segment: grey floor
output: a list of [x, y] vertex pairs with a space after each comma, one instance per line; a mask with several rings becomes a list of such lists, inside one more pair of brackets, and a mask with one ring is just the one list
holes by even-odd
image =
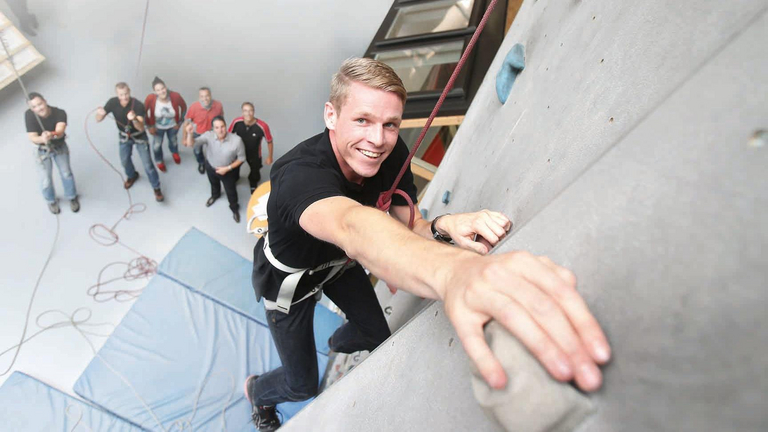
[[[68, 314], [83, 306], [92, 310], [92, 322], [118, 323], [132, 303], [95, 303], [85, 292], [95, 282], [100, 269], [111, 262], [132, 260], [137, 255], [120, 246], [102, 247], [89, 237], [88, 229], [96, 223], [114, 224], [129, 206], [120, 179], [98, 157], [86, 141], [84, 127], [88, 113], [112, 96], [115, 81], [127, 81], [141, 101], [149, 91], [152, 77], [157, 74], [191, 103], [199, 86], [211, 86], [214, 98], [222, 101], [228, 121], [238, 114], [240, 102], [250, 99], [256, 106], [256, 115], [271, 124], [278, 157], [301, 140], [322, 131], [322, 106], [326, 99], [329, 77], [345, 57], [363, 54], [392, 2], [388, 1], [335, 1], [316, 11], [316, 1], [268, 2], [257, 1], [191, 2], [176, 0], [150, 3], [141, 68], [136, 75], [144, 2], [107, 0], [29, 1], [40, 22], [39, 36], [29, 39], [48, 60], [23, 78], [31, 91], [43, 92], [50, 104], [64, 109], [69, 113], [68, 143], [83, 210], [74, 215], [63, 204], [58, 242], [32, 307], [27, 335], [37, 331], [36, 317], [43, 311], [57, 308]], [[23, 124], [24, 96], [16, 84], [0, 91], [0, 121], [2, 157], [0, 161], [0, 224], [2, 256], [0, 263], [0, 352], [19, 342], [31, 293], [56, 233], [56, 218], [49, 213], [39, 191], [32, 146], [27, 140]], [[206, 178], [198, 174], [190, 149], [181, 150], [182, 165], [168, 164], [168, 172], [160, 176], [167, 202], [156, 204], [145, 174], [132, 189], [134, 200], [147, 204], [147, 210], [120, 224], [117, 232], [124, 243], [159, 262], [189, 228], [195, 226], [247, 258], [256, 240], [245, 233], [244, 223], [235, 224], [224, 199], [205, 209], [209, 188]], [[93, 355], [83, 338], [70, 327], [48, 331], [25, 345], [13, 367], [68, 392]], [[110, 118], [97, 125], [91, 116], [86, 126], [95, 144], [113, 164], [120, 168], [115, 127]], [[243, 217], [249, 189], [245, 169], [238, 187]], [[0, 373], [10, 364], [12, 353], [0, 358]], [[138, 288], [143, 282], [115, 284], [115, 288]], [[60, 198], [63, 189], [55, 171], [56, 192]], [[105, 338], [93, 338], [98, 349]], [[0, 11], [9, 12], [4, 2], [0, 1]], [[140, 167], [138, 155], [133, 160]]]

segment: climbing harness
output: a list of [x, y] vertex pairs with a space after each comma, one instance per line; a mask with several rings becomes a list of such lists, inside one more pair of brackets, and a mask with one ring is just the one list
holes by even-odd
[[[264, 244], [263, 248], [265, 255], [272, 266], [281, 271], [289, 274], [281, 284], [276, 301], [264, 300], [266, 310], [277, 310], [286, 314], [289, 313], [290, 307], [319, 293], [325, 284], [333, 282], [341, 276], [346, 270], [355, 266], [357, 262], [347, 257], [342, 258], [328, 262], [312, 268], [296, 268], [288, 266], [280, 262], [274, 255], [269, 246], [269, 234], [264, 235]], [[316, 285], [304, 296], [298, 300], [292, 301], [299, 282], [305, 274], [311, 275], [330, 268], [331, 269], [322, 281]]]

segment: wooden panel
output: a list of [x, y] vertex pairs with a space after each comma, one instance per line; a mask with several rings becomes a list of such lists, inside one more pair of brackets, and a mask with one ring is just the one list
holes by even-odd
[[433, 179], [437, 167], [416, 157], [411, 160], [411, 170], [414, 175], [421, 177], [429, 181]]
[[[464, 118], [463, 114], [458, 116], [454, 116], [436, 117], [433, 121], [431, 125], [432, 127], [437, 126], [441, 126], [460, 125]], [[417, 119], [407, 119], [402, 121], [400, 127], [401, 129], [410, 128], [415, 128], [422, 127], [426, 124], [427, 118], [421, 118]]]
[[511, 26], [521, 6], [522, 6], [523, 0], [508, 0], [506, 18], [505, 31], [504, 33], [506, 34]]
[[[11, 23], [1, 12], [0, 15], [0, 34], [12, 58], [15, 67], [19, 76], [24, 74], [39, 64], [45, 59], [18, 30]], [[1, 89], [13, 82], [16, 78], [11, 62], [2, 46], [0, 46], [0, 89]]]

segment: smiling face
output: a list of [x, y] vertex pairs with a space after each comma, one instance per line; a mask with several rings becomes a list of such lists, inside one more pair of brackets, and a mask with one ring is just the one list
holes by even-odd
[[325, 106], [325, 120], [334, 152], [344, 175], [349, 181], [360, 183], [366, 178], [374, 176], [396, 145], [403, 112], [403, 103], [396, 93], [373, 88], [357, 82], [350, 82], [346, 99], [338, 109], [328, 101]]
[[248, 104], [243, 104], [242, 106], [242, 110], [243, 120], [247, 123], [249, 123], [253, 121], [254, 117], [254, 108], [252, 105]]
[[211, 101], [211, 94], [209, 90], [200, 90], [199, 93], [199, 101], [203, 107], [207, 107], [210, 105]]
[[219, 141], [223, 141], [226, 136], [227, 132], [227, 126], [225, 122], [219, 119], [213, 121], [213, 129]]
[[155, 93], [158, 97], [159, 99], [164, 101], [167, 99], [168, 93], [167, 88], [164, 84], [160, 83], [157, 83], [153, 88]]
[[124, 107], [128, 105], [131, 99], [130, 89], [127, 87], [117, 87], [116, 89], [116, 93], [119, 101], [122, 106]]
[[50, 111], [46, 101], [40, 97], [36, 97], [30, 100], [28, 104], [30, 108], [38, 117], [45, 118], [49, 115]]

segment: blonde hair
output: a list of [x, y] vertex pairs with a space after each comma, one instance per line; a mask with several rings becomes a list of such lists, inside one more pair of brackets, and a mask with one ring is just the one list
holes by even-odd
[[130, 89], [127, 83], [123, 82], [118, 82], [115, 87], [117, 89], [126, 89], [130, 90]]
[[329, 100], [337, 111], [340, 111], [348, 96], [350, 83], [355, 82], [374, 88], [394, 93], [405, 104], [407, 97], [407, 92], [401, 79], [391, 67], [380, 61], [368, 58], [349, 58], [342, 63], [337, 73], [334, 74], [331, 81], [331, 88]]

